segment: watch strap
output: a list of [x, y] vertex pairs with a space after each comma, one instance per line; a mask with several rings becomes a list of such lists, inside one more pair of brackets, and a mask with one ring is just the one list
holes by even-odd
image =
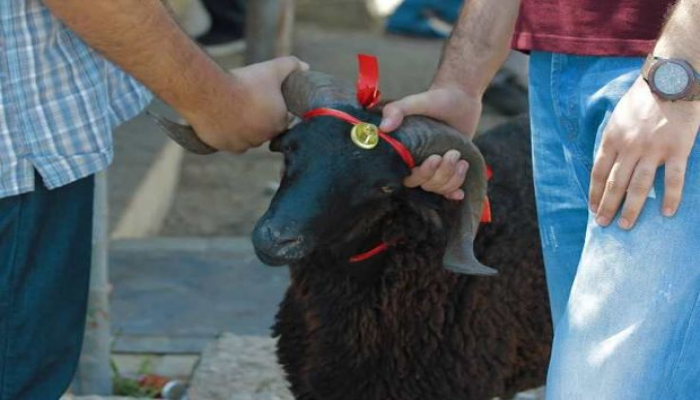
[[[692, 71], [695, 77], [693, 85], [690, 92], [683, 98], [679, 100], [683, 101], [700, 101], [700, 73], [694, 69], [691, 64]], [[650, 78], [650, 73], [654, 65], [658, 62], [662, 61], [664, 59], [654, 56], [653, 53], [648, 55], [644, 64], [641, 71], [643, 79], [648, 83]]]
[[658, 58], [654, 56], [654, 55], [650, 53], [647, 57], [643, 65], [641, 73], [644, 80], [648, 83], [650, 78], [649, 75], [653, 65], [658, 61]]
[[699, 73], [694, 71], [695, 77], [695, 79], [693, 87], [690, 92], [686, 98], [686, 100], [691, 101], [700, 101], [700, 75]]

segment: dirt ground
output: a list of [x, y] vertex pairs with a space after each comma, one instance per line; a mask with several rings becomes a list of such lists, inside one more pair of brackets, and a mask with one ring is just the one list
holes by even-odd
[[[205, 157], [187, 154], [184, 162], [181, 183], [172, 207], [161, 234], [165, 236], [246, 236], [250, 234], [256, 221], [265, 211], [273, 193], [272, 189], [279, 176], [281, 158], [262, 147], [241, 156], [221, 154]], [[355, 80], [356, 74], [356, 53], [369, 53], [379, 56], [381, 67], [381, 88], [386, 99], [393, 99], [424, 90], [432, 79], [443, 45], [442, 41], [413, 39], [384, 35], [376, 29], [330, 29], [326, 26], [301, 24], [296, 28], [295, 55], [310, 63], [313, 69]], [[483, 130], [506, 119], [487, 109], [479, 130]]]

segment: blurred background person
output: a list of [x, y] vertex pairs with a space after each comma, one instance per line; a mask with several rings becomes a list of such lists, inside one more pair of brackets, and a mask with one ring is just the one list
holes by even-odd
[[399, 34], [410, 35], [432, 38], [446, 38], [450, 36], [451, 31], [459, 16], [464, 0], [405, 0], [388, 19], [386, 27], [387, 32]]
[[197, 42], [204, 47], [209, 54], [215, 57], [223, 57], [235, 53], [243, 51], [245, 47], [244, 34], [245, 30], [246, 8], [247, 0], [201, 0], [202, 4], [210, 17], [210, 28], [202, 35], [196, 38]]

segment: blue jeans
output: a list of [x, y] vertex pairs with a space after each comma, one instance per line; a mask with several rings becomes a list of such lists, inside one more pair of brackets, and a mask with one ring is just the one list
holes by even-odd
[[38, 176], [36, 190], [30, 193], [0, 199], [0, 400], [57, 400], [67, 389], [74, 374], [81, 348], [84, 328], [90, 268], [92, 227], [93, 177], [87, 178], [51, 191], [44, 188]]
[[538, 211], [555, 332], [554, 344], [547, 385], [547, 400], [690, 400], [700, 398], [700, 146], [695, 146], [690, 157], [681, 207], [674, 218], [664, 218], [660, 212], [663, 193], [663, 167], [658, 170], [655, 185], [655, 198], [649, 198], [635, 228], [629, 232], [612, 225], [605, 229], [596, 225], [588, 208], [588, 190], [594, 155], [605, 125], [617, 103], [639, 75], [644, 59], [576, 56], [546, 53], [532, 53], [530, 70], [534, 171]]

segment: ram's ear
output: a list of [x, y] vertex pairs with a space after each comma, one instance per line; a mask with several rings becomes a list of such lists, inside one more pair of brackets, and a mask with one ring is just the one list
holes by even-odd
[[427, 192], [421, 189], [409, 189], [407, 195], [409, 202], [414, 209], [421, 210], [438, 210], [442, 208], [444, 203], [444, 198], [441, 196], [431, 192]]
[[[446, 208], [447, 206], [442, 196], [419, 189], [409, 189], [407, 196], [408, 204], [413, 213], [421, 216], [423, 222], [429, 224], [430, 228], [423, 227], [415, 232], [415, 239], [422, 240], [435, 240], [431, 236], [438, 232], [445, 232], [445, 228], [450, 229], [454, 228], [449, 217], [451, 214]], [[451, 233], [448, 230], [447, 234]]]

